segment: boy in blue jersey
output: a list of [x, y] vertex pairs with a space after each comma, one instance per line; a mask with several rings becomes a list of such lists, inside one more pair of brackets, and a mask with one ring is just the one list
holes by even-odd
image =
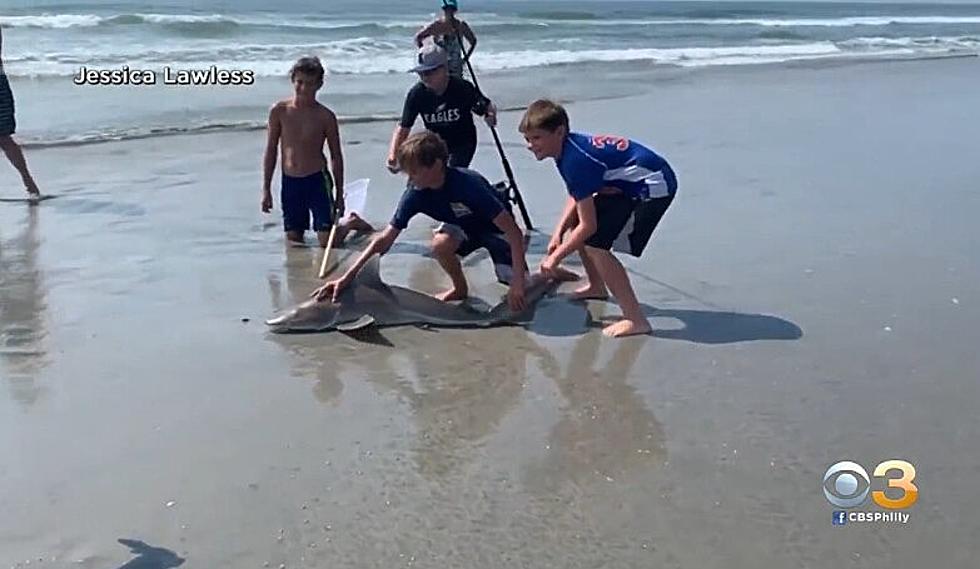
[[613, 254], [614, 250], [640, 256], [660, 220], [674, 198], [677, 186], [676, 176], [666, 160], [650, 149], [626, 138], [605, 135], [595, 136], [570, 131], [568, 117], [564, 108], [550, 100], [537, 100], [528, 107], [519, 126], [531, 151], [538, 160], [553, 158], [570, 194], [566, 206], [548, 246], [548, 255], [541, 263], [541, 272], [554, 273], [563, 259], [576, 250], [580, 253], [589, 282], [574, 293], [574, 298], [607, 298], [607, 288], [622, 306], [624, 319], [604, 328], [606, 336], [616, 337], [649, 333], [651, 328], [641, 308], [624, 267]]
[[480, 248], [488, 249], [499, 281], [509, 285], [508, 302], [513, 311], [523, 311], [526, 307], [524, 298], [527, 279], [523, 236], [513, 217], [500, 202], [489, 182], [476, 172], [468, 169], [447, 166], [449, 155], [445, 142], [435, 133], [423, 132], [409, 136], [398, 148], [398, 165], [409, 177], [409, 183], [387, 228], [374, 239], [352, 267], [339, 279], [326, 283], [311, 294], [319, 300], [330, 298], [336, 299], [373, 255], [387, 252], [415, 214], [421, 213], [443, 223], [435, 229], [431, 245], [433, 254], [452, 280], [452, 288], [436, 296], [443, 301], [464, 300], [468, 295], [468, 286], [459, 260]]

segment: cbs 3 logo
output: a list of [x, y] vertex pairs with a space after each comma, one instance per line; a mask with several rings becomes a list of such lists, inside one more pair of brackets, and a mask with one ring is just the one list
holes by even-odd
[[[887, 488], [902, 490], [901, 496], [897, 499], [889, 498], [883, 490], [871, 491], [871, 480], [863, 466], [851, 461], [841, 461], [834, 464], [826, 471], [823, 481], [823, 491], [828, 501], [835, 506], [843, 508], [851, 508], [864, 504], [870, 491], [875, 503], [883, 508], [893, 510], [909, 508], [917, 501], [919, 490], [914, 483], [916, 471], [913, 465], [905, 460], [885, 460], [877, 465], [873, 472], [875, 478], [883, 478], [887, 480]], [[889, 477], [888, 473], [898, 471], [901, 477]]]

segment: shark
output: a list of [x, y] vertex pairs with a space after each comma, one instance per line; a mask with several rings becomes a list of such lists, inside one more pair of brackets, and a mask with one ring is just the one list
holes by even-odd
[[537, 302], [557, 288], [558, 281], [538, 273], [529, 277], [525, 295], [527, 308], [518, 314], [512, 311], [505, 300], [488, 310], [482, 310], [468, 305], [445, 302], [423, 293], [407, 288], [384, 283], [381, 278], [379, 256], [374, 255], [341, 293], [336, 302], [329, 299], [320, 301], [312, 298], [266, 321], [267, 326], [275, 333], [306, 333], [336, 331], [347, 332], [372, 327], [389, 327], [409, 325], [425, 325], [449, 328], [484, 328], [493, 326], [526, 324], [532, 320]]

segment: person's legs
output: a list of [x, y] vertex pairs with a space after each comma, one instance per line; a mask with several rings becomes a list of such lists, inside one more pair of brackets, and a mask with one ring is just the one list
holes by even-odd
[[603, 333], [611, 337], [619, 337], [649, 333], [652, 329], [641, 308], [625, 269], [612, 252], [587, 246], [587, 254], [593, 258], [598, 268], [604, 276], [606, 285], [623, 310], [623, 319], [604, 328]]
[[371, 233], [376, 230], [371, 224], [362, 218], [356, 212], [352, 212], [347, 215], [348, 219], [339, 224], [337, 234], [337, 241], [342, 243], [348, 234], [352, 231], [367, 233]]
[[[320, 246], [325, 248], [329, 240], [329, 233], [334, 222], [333, 217], [333, 182], [332, 177], [327, 171], [313, 175], [306, 185], [307, 200], [310, 205], [313, 219], [313, 226], [317, 233]], [[334, 245], [343, 243], [350, 231], [373, 232], [375, 228], [355, 213], [351, 213], [347, 222], [339, 222], [335, 234]]]
[[284, 229], [286, 238], [290, 243], [303, 244], [305, 231], [309, 229], [309, 210], [303, 185], [304, 178], [298, 178], [282, 174], [280, 195]]
[[19, 144], [10, 136], [0, 136], [0, 146], [9, 161], [19, 173], [25, 186], [27, 192], [34, 195], [39, 195], [40, 191], [28, 168], [25, 157]]
[[[608, 298], [608, 293], [606, 285], [602, 275], [593, 260], [588, 253], [587, 247], [582, 247], [578, 252], [582, 263], [586, 273], [587, 281], [584, 285], [574, 290], [570, 297], [577, 300], [584, 300], [589, 299], [604, 300]], [[577, 278], [575, 274], [570, 271], [566, 271]]]
[[451, 148], [449, 158], [447, 165], [450, 167], [454, 167], [469, 168], [476, 150], [476, 143], [474, 140], [473, 144], [467, 144], [459, 147]]
[[654, 231], [673, 200], [673, 195], [664, 197], [632, 202], [629, 215], [625, 221], [615, 215], [605, 215], [608, 231], [597, 231], [598, 238], [590, 241], [586, 248], [605, 280], [607, 286], [623, 310], [623, 319], [606, 327], [603, 331], [607, 336], [618, 337], [650, 333], [651, 327], [641, 308], [625, 269], [611, 250], [621, 251], [636, 257], [640, 256], [648, 244]]
[[33, 195], [39, 195], [39, 189], [29, 170], [25, 157], [20, 146], [12, 137], [16, 130], [15, 104], [12, 92], [5, 74], [0, 73], [0, 148], [21, 177], [27, 192]]
[[579, 252], [588, 280], [586, 284], [573, 292], [572, 299], [595, 299], [604, 300], [608, 297], [606, 274], [597, 267], [595, 255], [591, 254], [591, 249], [609, 250], [617, 237], [627, 225], [632, 215], [634, 205], [632, 200], [621, 193], [599, 193], [594, 197], [597, 227], [596, 232], [587, 240], [585, 245]]
[[446, 233], [435, 233], [431, 245], [433, 255], [449, 276], [452, 284], [451, 288], [434, 296], [441, 300], [446, 301], [465, 300], [468, 295], [468, 285], [464, 275], [461, 262], [456, 252], [460, 244], [458, 239]]
[[[320, 247], [325, 248], [328, 244], [331, 227], [334, 222], [333, 215], [333, 182], [332, 177], [327, 171], [315, 173], [303, 178], [302, 184], [305, 201], [312, 217], [312, 229], [316, 232]], [[342, 235], [338, 226], [335, 238], [335, 244], [342, 242], [346, 232]]]

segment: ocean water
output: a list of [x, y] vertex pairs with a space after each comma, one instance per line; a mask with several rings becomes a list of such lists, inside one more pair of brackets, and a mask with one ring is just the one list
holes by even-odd
[[[359, 1], [283, 0], [276, 9], [256, 0], [159, 0], [150, 2], [91, 0], [3, 0], [0, 22], [3, 28], [5, 68], [17, 97], [19, 136], [30, 145], [73, 144], [186, 132], [261, 128], [270, 103], [291, 93], [286, 74], [294, 59], [311, 53], [321, 57], [330, 74], [321, 98], [348, 121], [391, 120], [400, 110], [402, 97], [415, 78], [404, 71], [412, 65], [414, 31], [438, 14], [439, 0]], [[706, 69], [800, 61], [879, 60], [977, 55], [980, 51], [980, 5], [773, 2], [519, 1], [463, 0], [460, 16], [470, 22], [480, 41], [472, 61], [482, 88], [503, 107], [519, 105], [540, 92], [566, 100], [623, 95], [644, 87], [622, 80], [619, 71]], [[250, 85], [163, 85], [165, 71], [211, 68], [248, 71], [255, 79]], [[154, 71], [158, 84], [150, 86], [78, 86], [71, 79], [82, 67], [100, 70], [134, 69]]]

